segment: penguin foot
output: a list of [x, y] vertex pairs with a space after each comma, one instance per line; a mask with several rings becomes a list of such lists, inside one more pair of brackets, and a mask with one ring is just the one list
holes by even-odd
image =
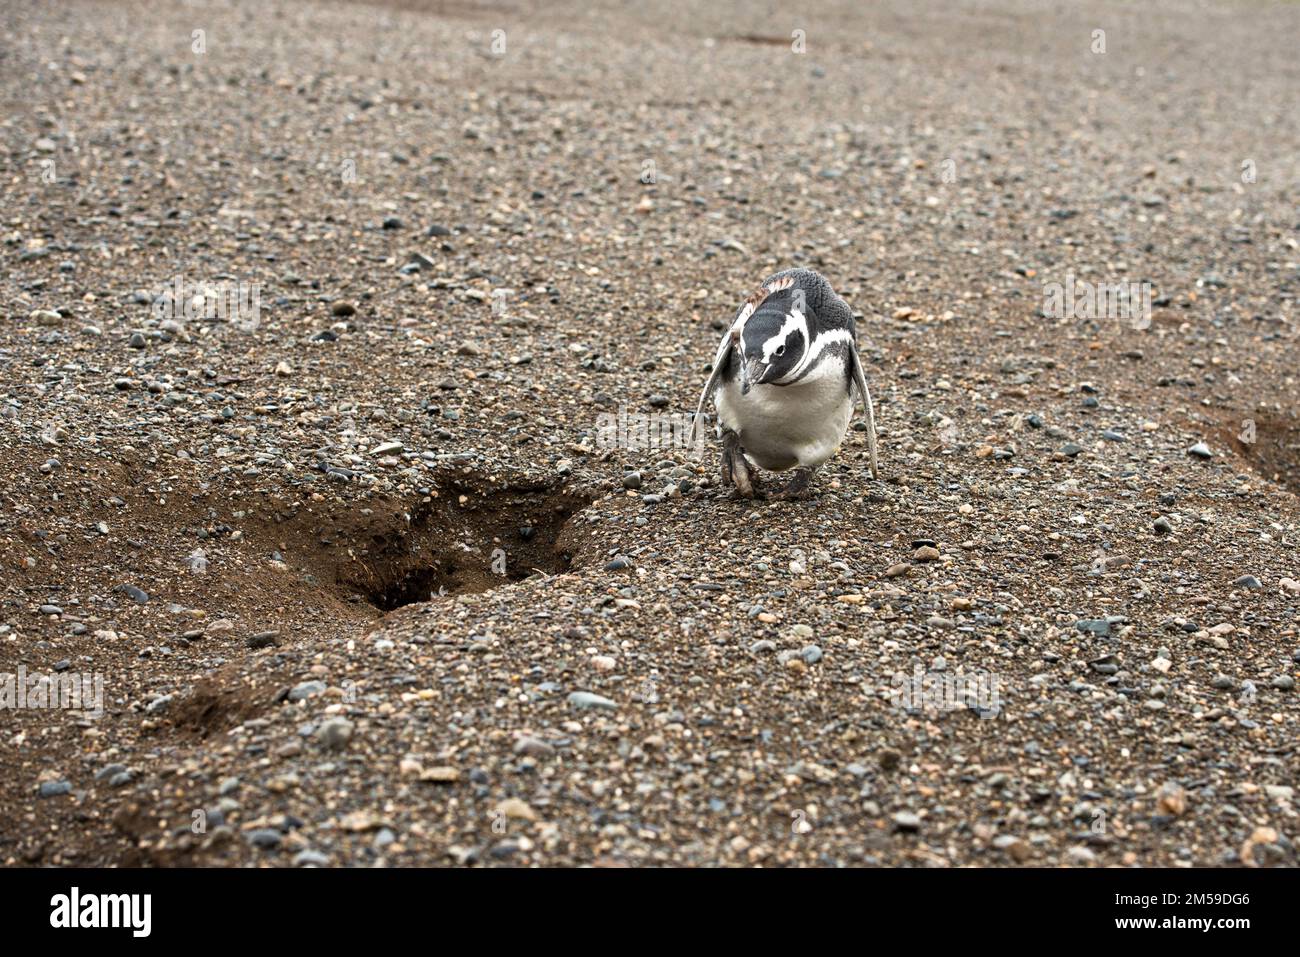
[[779, 501], [803, 500], [811, 497], [811, 479], [815, 471], [801, 468], [796, 470], [791, 480], [787, 485], [769, 496], [770, 500]]
[[742, 498], [753, 498], [755, 494], [750, 470], [740, 445], [738, 436], [734, 431], [724, 430], [722, 436], [722, 458], [721, 463], [722, 481], [724, 485], [733, 485]]

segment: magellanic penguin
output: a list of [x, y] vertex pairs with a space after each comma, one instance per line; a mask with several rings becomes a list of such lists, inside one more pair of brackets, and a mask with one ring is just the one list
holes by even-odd
[[785, 499], [805, 496], [813, 473], [837, 451], [852, 418], [855, 388], [866, 414], [871, 476], [878, 475], [877, 446], [873, 407], [857, 348], [852, 310], [817, 271], [793, 268], [771, 276], [744, 302], [729, 330], [723, 336], [696, 411], [691, 436], [692, 445], [698, 449], [704, 402], [713, 393], [717, 410], [722, 451], [722, 480], [747, 498], [755, 495], [750, 465], [770, 471], [797, 470], [791, 482], [773, 497]]

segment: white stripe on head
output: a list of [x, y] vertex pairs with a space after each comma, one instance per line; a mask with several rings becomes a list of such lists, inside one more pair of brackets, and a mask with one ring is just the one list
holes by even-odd
[[797, 331], [802, 333], [806, 342], [808, 338], [806, 319], [801, 311], [794, 309], [787, 315], [781, 328], [772, 336], [764, 342], [762, 359], [765, 364], [770, 363], [776, 350], [785, 344], [790, 333]]
[[833, 343], [841, 341], [852, 344], [854, 335], [850, 329], [834, 329], [820, 334], [808, 347], [802, 360], [787, 378], [792, 380], [796, 379], [815, 364], [823, 351]]

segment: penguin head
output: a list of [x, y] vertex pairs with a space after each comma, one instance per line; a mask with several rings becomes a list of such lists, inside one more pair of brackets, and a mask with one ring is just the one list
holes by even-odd
[[742, 394], [747, 394], [750, 388], [760, 384], [779, 383], [798, 366], [808, 348], [809, 334], [804, 311], [788, 289], [767, 298], [762, 304], [745, 322], [739, 336]]

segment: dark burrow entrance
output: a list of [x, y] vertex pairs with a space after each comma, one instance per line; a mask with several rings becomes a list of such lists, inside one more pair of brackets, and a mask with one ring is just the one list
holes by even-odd
[[398, 527], [371, 537], [370, 546], [352, 554], [353, 560], [339, 570], [339, 581], [350, 593], [386, 613], [410, 604], [468, 593], [478, 593], [538, 575], [559, 574], [570, 567], [574, 542], [564, 534], [572, 517], [591, 502], [590, 496], [542, 485], [483, 486], [469, 481], [440, 489], [437, 496], [421, 502]]
[[1220, 437], [1250, 464], [1254, 471], [1267, 480], [1279, 483], [1300, 496], [1300, 420], [1284, 414], [1270, 413], [1262, 411], [1224, 415], [1224, 424], [1219, 431]]

